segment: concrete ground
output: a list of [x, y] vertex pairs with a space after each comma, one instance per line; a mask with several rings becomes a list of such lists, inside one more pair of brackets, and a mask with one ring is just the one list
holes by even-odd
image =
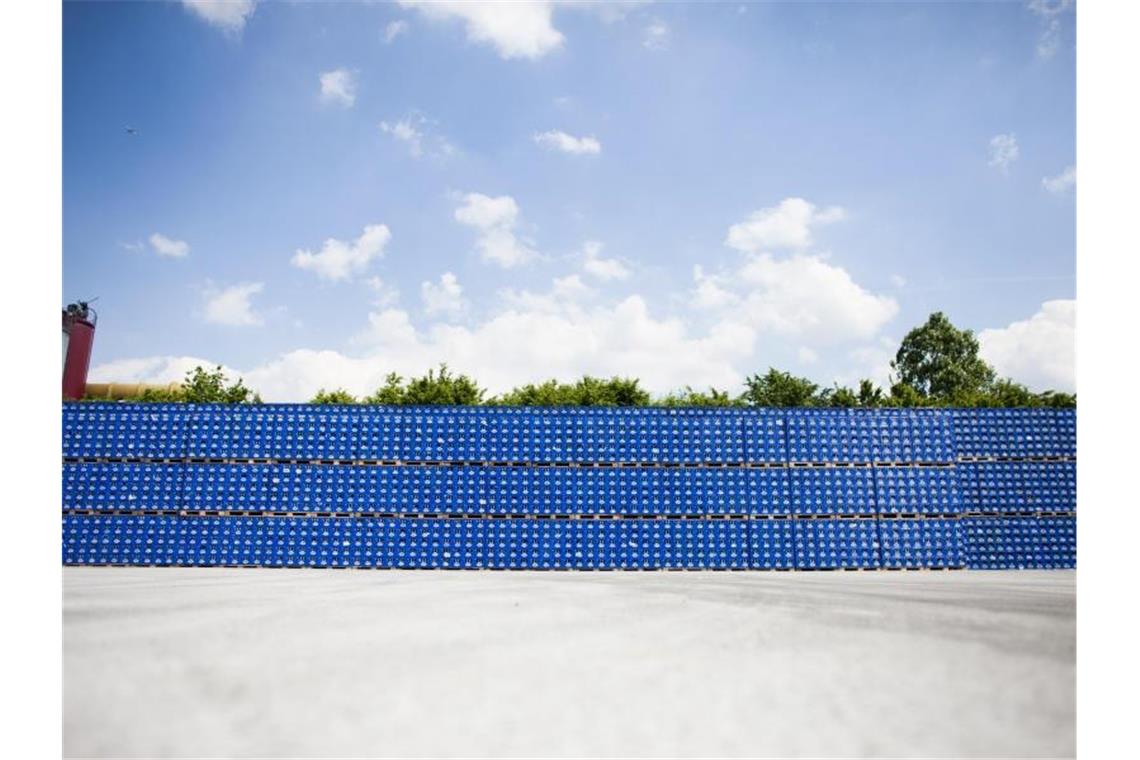
[[64, 569], [64, 749], [68, 757], [523, 756], [771, 756], [1072, 757], [1075, 753], [1075, 574], [1068, 571], [857, 573], [578, 573], [117, 568]]

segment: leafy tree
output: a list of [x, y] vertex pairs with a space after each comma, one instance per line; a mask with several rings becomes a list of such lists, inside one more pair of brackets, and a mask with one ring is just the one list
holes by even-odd
[[819, 401], [817, 394], [820, 386], [805, 379], [771, 368], [764, 376], [757, 374], [746, 379], [746, 389], [742, 398], [747, 405], [757, 407], [795, 407], [816, 406]]
[[220, 365], [211, 370], [207, 370], [200, 365], [188, 372], [180, 386], [176, 388], [155, 388], [145, 390], [135, 399], [140, 402], [171, 403], [211, 403], [226, 404], [261, 403], [261, 399], [253, 390], [246, 387], [241, 379], [230, 382]]
[[899, 382], [892, 385], [890, 391], [889, 397], [885, 399], [883, 405], [893, 407], [919, 407], [931, 405], [929, 399], [924, 395], [908, 384]]
[[345, 390], [341, 388], [330, 391], [321, 388], [309, 403], [316, 405], [348, 405], [358, 403], [357, 399]]
[[844, 386], [840, 386], [836, 385], [833, 389], [827, 389], [820, 397], [820, 404], [831, 407], [851, 408], [860, 406], [858, 395], [850, 389]]
[[1076, 395], [1057, 391], [1046, 391], [1037, 395], [1043, 407], [1060, 408], [1075, 408], [1077, 404]]
[[897, 373], [898, 383], [908, 386], [921, 395], [945, 402], [955, 397], [979, 392], [995, 380], [994, 370], [979, 357], [979, 344], [972, 331], [957, 329], [941, 311], [931, 314], [926, 323], [911, 330], [904, 338], [890, 367]]
[[614, 406], [627, 407], [648, 405], [651, 400], [649, 393], [642, 389], [637, 379], [614, 377], [607, 380], [588, 376], [584, 376], [574, 383], [565, 383], [552, 379], [539, 384], [528, 384], [514, 389], [494, 399], [490, 403], [514, 406], [518, 405], [535, 406]]
[[221, 403], [225, 404], [260, 403], [260, 397], [253, 391], [245, 386], [240, 378], [230, 384], [221, 366], [217, 366], [213, 371], [208, 371], [199, 366], [188, 372], [182, 386], [183, 399], [189, 403]]
[[958, 395], [951, 400], [951, 405], [958, 407], [1021, 407], [1025, 408], [1044, 407], [1076, 407], [1075, 395], [1049, 391], [1042, 393], [1034, 393], [1025, 386], [1007, 378], [1002, 378], [995, 381], [982, 390], [972, 393]]
[[872, 408], [882, 406], [884, 402], [883, 391], [868, 379], [861, 379], [857, 396], [859, 407]]
[[441, 364], [438, 373], [430, 369], [425, 376], [410, 379], [404, 389], [402, 404], [414, 405], [477, 405], [482, 402], [485, 390], [479, 387], [475, 381], [466, 375], [451, 375], [446, 364]]
[[385, 383], [371, 395], [363, 399], [365, 404], [399, 405], [404, 403], [405, 393], [402, 377], [396, 373], [392, 372], [385, 377]]
[[[181, 387], [175, 388], [167, 388], [150, 388], [143, 390], [135, 400], [142, 403], [177, 403], [186, 402]], [[107, 400], [105, 399], [93, 399], [96, 400]]]
[[729, 392], [710, 387], [707, 393], [695, 390], [687, 385], [683, 392], [666, 395], [658, 402], [660, 406], [669, 407], [724, 407], [740, 406], [744, 403], [738, 398], [731, 397]]

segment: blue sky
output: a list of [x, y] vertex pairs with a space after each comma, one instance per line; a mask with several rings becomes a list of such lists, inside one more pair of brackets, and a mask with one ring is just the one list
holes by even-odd
[[1075, 10], [1070, 3], [530, 4], [66, 3], [63, 16], [64, 300], [100, 297], [92, 380], [169, 381], [199, 362], [219, 363], [246, 378], [268, 400], [304, 400], [321, 386], [368, 392], [387, 372], [418, 373], [444, 360], [500, 391], [520, 382], [588, 373], [636, 375], [659, 393], [686, 385], [737, 388], [744, 375], [776, 366], [827, 383], [886, 378], [888, 362], [904, 333], [936, 309], [980, 334], [985, 356], [1002, 372], [1037, 388], [1074, 388], [1075, 256]]

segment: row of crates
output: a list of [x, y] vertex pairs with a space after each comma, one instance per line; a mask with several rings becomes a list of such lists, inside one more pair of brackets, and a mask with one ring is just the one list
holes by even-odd
[[968, 566], [981, 569], [1047, 569], [1076, 567], [1076, 519], [1069, 517], [1016, 518], [1010, 517], [962, 518], [965, 558]]
[[69, 510], [204, 510], [501, 514], [798, 515], [955, 514], [961, 512], [1070, 512], [1076, 509], [1075, 463], [965, 463], [950, 467], [664, 468], [469, 467], [278, 464], [63, 463], [62, 467], [62, 507]]
[[971, 518], [959, 520], [696, 520], [674, 521], [638, 520], [600, 521], [511, 519], [503, 520], [379, 518], [204, 517], [64, 515], [62, 552], [64, 564], [231, 565], [413, 568], [586, 569], [802, 569], [955, 567], [986, 568], [1075, 567], [1075, 522], [1073, 518]]
[[1076, 462], [985, 462], [981, 463], [960, 463], [957, 467], [959, 481], [969, 486], [964, 489], [964, 511], [1002, 512], [1047, 511], [1073, 511], [1076, 507]]
[[1070, 409], [967, 409], [953, 411], [953, 431], [956, 457], [1072, 457], [1076, 455], [1076, 422], [1075, 411]]
[[1031, 409], [875, 409], [717, 409], [333, 406], [293, 405], [212, 405], [69, 403], [63, 406], [63, 456], [69, 458], [333, 459], [340, 460], [702, 463], [707, 462], [922, 462], [947, 463], [960, 459], [995, 457], [1058, 457], [1075, 455], [1075, 413], [1071, 410]]

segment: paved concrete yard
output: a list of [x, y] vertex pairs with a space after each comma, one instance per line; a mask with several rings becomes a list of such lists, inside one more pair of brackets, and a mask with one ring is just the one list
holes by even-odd
[[66, 756], [717, 756], [1073, 756], [1075, 752], [1075, 576], [1073, 572], [833, 573], [547, 573], [108, 568], [66, 568], [64, 575], [64, 743]]

